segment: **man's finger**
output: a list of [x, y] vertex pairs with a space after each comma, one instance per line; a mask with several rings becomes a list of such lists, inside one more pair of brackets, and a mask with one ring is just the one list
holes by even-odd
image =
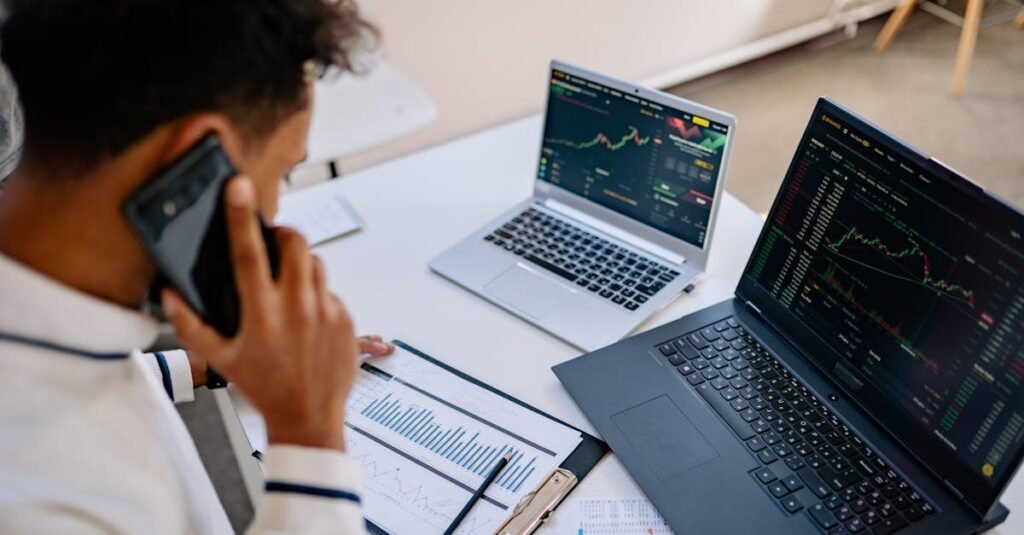
[[264, 241], [263, 241], [257, 216], [255, 193], [251, 180], [246, 177], [237, 176], [228, 183], [226, 194], [226, 206], [229, 240], [235, 277], [243, 307], [247, 301], [259, 300], [272, 286], [269, 262]]
[[329, 292], [327, 284], [325, 269], [322, 260], [317, 256], [313, 256], [313, 280], [314, 288], [318, 295], [322, 295]]
[[314, 262], [305, 239], [295, 230], [285, 227], [274, 228], [281, 254], [280, 281], [293, 292], [303, 288], [313, 289]]
[[359, 340], [360, 352], [374, 356], [382, 356], [391, 354], [394, 350], [394, 345], [380, 340], [372, 340], [362, 336]]
[[219, 355], [227, 341], [216, 331], [205, 323], [178, 294], [170, 290], [163, 290], [161, 296], [162, 308], [169, 321], [174, 327], [176, 336], [187, 349], [197, 352], [205, 356]]

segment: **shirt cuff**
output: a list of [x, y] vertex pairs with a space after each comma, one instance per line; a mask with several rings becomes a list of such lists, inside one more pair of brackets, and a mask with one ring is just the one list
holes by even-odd
[[266, 492], [282, 492], [348, 500], [359, 503], [362, 484], [362, 468], [359, 463], [334, 450], [288, 445], [270, 445], [262, 457], [266, 471]]
[[174, 404], [194, 401], [194, 391], [192, 374], [186, 351], [182, 350], [171, 350], [146, 354], [149, 366], [154, 369], [158, 380]]

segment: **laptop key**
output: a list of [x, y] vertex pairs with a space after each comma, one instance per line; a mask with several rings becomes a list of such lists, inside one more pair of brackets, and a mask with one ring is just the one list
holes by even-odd
[[697, 333], [690, 333], [686, 338], [695, 349], [701, 350], [709, 346], [708, 342], [704, 340], [702, 336]]
[[802, 509], [803, 507], [800, 501], [793, 494], [784, 498], [780, 502], [785, 510], [790, 513], [795, 513]]
[[768, 484], [776, 480], [777, 476], [771, 468], [767, 467], [762, 467], [764, 468], [759, 469], [754, 472], [755, 476], [764, 484]]
[[867, 527], [865, 523], [859, 518], [854, 518], [846, 523], [845, 525], [847, 529], [850, 533], [858, 533], [864, 531]]
[[[747, 440], [755, 436], [750, 424], [743, 420], [719, 394], [714, 388], [705, 383], [696, 386], [696, 390], [708, 404], [742, 440]], [[693, 373], [690, 377], [697, 375]]]
[[790, 493], [789, 489], [785, 485], [778, 481], [768, 484], [768, 489], [771, 493], [771, 494], [777, 498], [781, 498], [786, 495]]
[[823, 499], [832, 494], [831, 490], [811, 468], [804, 468], [796, 472], [810, 490], [818, 497]]
[[873, 528], [874, 533], [880, 535], [888, 535], [901, 529], [907, 525], [907, 521], [900, 516], [897, 515], [892, 517], [883, 519], [876, 525]]
[[696, 386], [700, 384], [705, 382], [705, 380], [700, 374], [691, 374], [687, 376], [687, 380], [691, 385]]
[[695, 349], [684, 340], [677, 340], [672, 344], [677, 351], [682, 354], [687, 358], [691, 360], [700, 356], [699, 351]]
[[747, 446], [751, 451], [756, 453], [764, 450], [767, 446], [763, 440], [759, 437], [755, 437], [747, 441]]
[[794, 473], [782, 479], [783, 482], [790, 491], [794, 492], [800, 489], [804, 486], [799, 479]]
[[812, 518], [823, 528], [827, 530], [835, 526], [838, 522], [835, 517], [823, 504], [819, 503], [809, 508], [808, 510]]
[[742, 420], [746, 422], [752, 422], [760, 419], [760, 418], [757, 412], [751, 409], [747, 409], [739, 413]]
[[717, 377], [710, 381], [710, 384], [717, 390], [721, 390], [728, 386], [728, 382], [724, 378], [720, 377]]
[[682, 364], [687, 362], [685, 358], [681, 355], [677, 353], [678, 354], [670, 354], [667, 358], [670, 363], [675, 366], [679, 366]]
[[[687, 376], [696, 371], [696, 369], [687, 362], [684, 361], [682, 364], [677, 365], [677, 369], [682, 375]], [[677, 354], [672, 356], [678, 356]]]
[[721, 337], [717, 331], [712, 327], [706, 327], [700, 331], [701, 335], [709, 342], [712, 342], [719, 339]]
[[761, 462], [765, 464], [769, 464], [774, 462], [778, 460], [778, 457], [769, 449], [765, 449], [760, 452], [757, 455]]
[[786, 464], [791, 470], [798, 471], [806, 466], [804, 462], [801, 458], [793, 456], [784, 460]]

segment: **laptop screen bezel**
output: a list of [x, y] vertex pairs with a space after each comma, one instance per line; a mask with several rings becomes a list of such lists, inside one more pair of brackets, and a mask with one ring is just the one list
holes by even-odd
[[[703, 245], [699, 247], [685, 240], [590, 200], [569, 190], [535, 176], [534, 198], [540, 201], [555, 200], [587, 214], [609, 225], [623, 230], [679, 255], [703, 270], [706, 266], [725, 183], [736, 129], [736, 118], [729, 114], [688, 100], [601, 74], [554, 59], [550, 64], [546, 99], [544, 128], [547, 129], [547, 110], [550, 105], [550, 80], [554, 71], [561, 71], [655, 103], [666, 108], [694, 114], [727, 126], [729, 130], [722, 156], [722, 161], [716, 185]], [[543, 149], [543, 133], [539, 142], [538, 155]]]
[[[882, 391], [866, 380], [861, 388], [854, 392], [832, 372], [836, 364], [842, 361], [840, 353], [810, 329], [759, 285], [752, 274], [756, 256], [770, 229], [771, 223], [765, 223], [736, 290], [736, 296], [741, 300], [750, 302], [761, 311], [761, 317], [798, 349], [808, 361], [815, 365], [888, 432], [891, 437], [905, 447], [908, 453], [917, 458], [938, 478], [954, 488], [973, 511], [983, 518], [996, 502], [1019, 468], [1024, 452], [1024, 447], [1007, 454], [1012, 461], [1011, 467], [992, 486], [980, 475], [971, 470], [962, 460], [946, 447], [936, 447], [938, 442], [927, 429], [894, 404], [888, 403]], [[1023, 214], [962, 176], [824, 97], [819, 99], [767, 218], [769, 222], [784, 198], [787, 185], [799, 160], [799, 153], [808, 142], [812, 127], [824, 113], [872, 137], [874, 141], [905, 158], [934, 177], [958, 188], [966, 194], [992, 204], [994, 209], [1004, 209], [1024, 219]], [[864, 379], [856, 372], [857, 378]]]

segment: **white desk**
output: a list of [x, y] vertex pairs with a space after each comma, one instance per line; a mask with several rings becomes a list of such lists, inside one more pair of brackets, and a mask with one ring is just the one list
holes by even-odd
[[[359, 332], [399, 338], [469, 374], [591, 433], [595, 431], [549, 369], [581, 352], [432, 273], [426, 268], [429, 259], [531, 193], [540, 136], [540, 117], [534, 116], [346, 176], [318, 187], [341, 190], [359, 209], [367, 224], [362, 232], [316, 248], [328, 268], [331, 288], [344, 299], [355, 318]], [[725, 194], [712, 244], [710, 265], [692, 293], [684, 295], [641, 327], [643, 331], [731, 296], [762, 225], [760, 217], [729, 194]], [[608, 455], [561, 506], [569, 509], [582, 497], [628, 497], [642, 494], [615, 456]], [[235, 418], [225, 418], [248, 480], [258, 488], [260, 475]], [[1006, 500], [1011, 509], [1024, 504], [1024, 489], [1018, 479]], [[1024, 518], [1012, 516], [1002, 533], [1024, 532]], [[566, 526], [558, 526], [557, 513], [546, 532], [567, 533]], [[231, 413], [229, 398], [221, 391], [218, 397], [227, 416]]]
[[346, 73], [339, 76], [329, 75], [315, 84], [314, 110], [309, 133], [307, 161], [313, 163], [343, 158], [382, 144], [419, 129], [432, 121], [436, 115], [436, 109], [428, 96], [408, 79], [381, 60], [368, 73], [358, 76]]

